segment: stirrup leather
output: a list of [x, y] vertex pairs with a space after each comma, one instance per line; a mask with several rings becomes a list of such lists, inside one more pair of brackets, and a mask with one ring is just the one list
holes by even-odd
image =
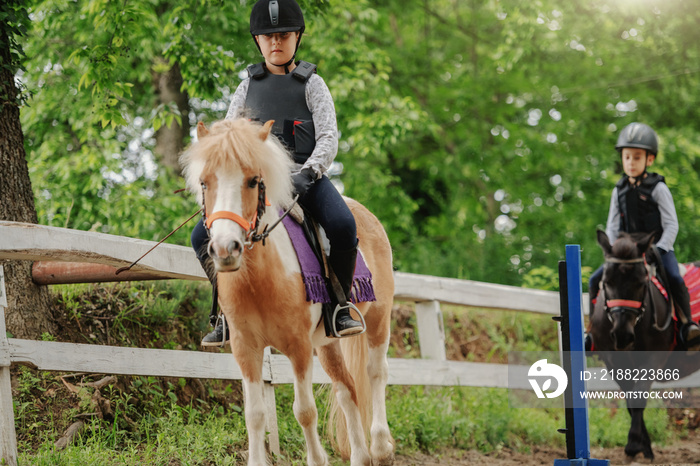
[[[363, 316], [357, 307], [351, 302], [348, 302], [344, 305], [338, 304], [335, 308], [331, 317], [332, 335], [333, 337], [338, 338], [361, 335], [366, 332], [366, 324]], [[354, 333], [349, 335], [340, 335], [337, 330], [336, 323], [336, 319], [339, 312], [345, 309], [349, 310], [354, 310], [359, 316], [362, 327], [361, 332]]]

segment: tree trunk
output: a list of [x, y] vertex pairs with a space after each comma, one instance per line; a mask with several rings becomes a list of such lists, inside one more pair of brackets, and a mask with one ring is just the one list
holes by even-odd
[[[13, 71], [4, 64], [0, 70], [0, 220], [37, 223], [37, 217], [26, 158], [17, 100], [18, 91], [14, 83]], [[4, 267], [5, 282], [8, 305], [6, 316], [7, 330], [15, 337], [34, 339], [39, 339], [43, 332], [54, 333], [56, 329], [52, 314], [50, 297], [46, 286], [37, 286], [31, 279], [31, 261], [0, 261], [0, 266]], [[0, 63], [7, 64], [12, 63], [6, 29], [0, 27]]]
[[175, 121], [169, 126], [164, 125], [155, 133], [156, 145], [154, 151], [162, 164], [172, 169], [177, 173], [180, 173], [178, 158], [184, 147], [185, 138], [189, 135], [190, 126], [189, 121], [189, 103], [187, 94], [181, 91], [183, 81], [179, 66], [177, 63], [165, 73], [153, 72], [153, 83], [160, 103], [166, 105], [173, 103], [178, 107], [182, 120], [182, 126]]

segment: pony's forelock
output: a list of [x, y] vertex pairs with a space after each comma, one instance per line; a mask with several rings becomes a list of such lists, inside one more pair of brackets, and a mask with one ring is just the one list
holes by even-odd
[[639, 257], [640, 253], [637, 244], [629, 234], [621, 233], [612, 246], [612, 255], [617, 258], [622, 259], [633, 259]]
[[261, 138], [262, 125], [243, 119], [235, 120], [222, 120], [212, 125], [208, 134], [194, 143], [183, 154], [180, 159], [188, 190], [201, 202], [201, 175], [205, 169], [229, 171], [240, 167], [240, 169], [259, 171], [266, 183], [268, 200], [275, 206], [287, 206], [291, 201], [291, 191], [292, 187], [290, 174], [293, 163], [289, 154], [271, 133], [264, 142]]

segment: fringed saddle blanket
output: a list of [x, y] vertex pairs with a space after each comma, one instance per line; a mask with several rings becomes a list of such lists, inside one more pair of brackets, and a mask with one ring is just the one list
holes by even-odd
[[685, 264], [686, 270], [684, 277], [683, 277], [689, 292], [690, 296], [691, 311], [692, 319], [697, 322], [700, 318], [700, 268], [692, 264]]
[[[295, 220], [288, 216], [282, 222], [287, 230], [298, 258], [305, 287], [307, 301], [319, 303], [326, 303], [331, 302], [325, 277], [321, 267], [307, 240], [302, 228]], [[363, 258], [360, 249], [358, 252], [351, 295], [352, 303], [376, 301], [372, 280], [372, 275]]]
[[[687, 286], [690, 297], [691, 315], [693, 320], [697, 322], [700, 318], [700, 268], [691, 263], [692, 264], [684, 264], [686, 271], [682, 278]], [[664, 286], [656, 277], [652, 277], [652, 281], [666, 299], [668, 299], [668, 294]]]

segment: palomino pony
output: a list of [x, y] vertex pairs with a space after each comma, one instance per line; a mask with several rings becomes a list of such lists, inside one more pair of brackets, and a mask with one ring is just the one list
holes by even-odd
[[[321, 444], [317, 430], [317, 413], [312, 386], [313, 349], [332, 381], [336, 400], [345, 420], [337, 423], [339, 450], [353, 465], [392, 464], [394, 444], [386, 419], [385, 392], [388, 376], [387, 354], [390, 332], [390, 318], [394, 289], [391, 248], [382, 224], [358, 202], [346, 200], [355, 217], [362, 254], [373, 278], [376, 301], [357, 304], [368, 328], [364, 334], [340, 340], [327, 338], [321, 320], [321, 304], [307, 302], [300, 267], [289, 236], [282, 225], [270, 229], [280, 217], [281, 208], [292, 205], [291, 158], [270, 132], [272, 120], [263, 126], [243, 119], [218, 121], [208, 131], [201, 122], [198, 127], [199, 140], [186, 151], [182, 158], [188, 189], [197, 196], [205, 210], [210, 236], [209, 252], [217, 272], [219, 303], [229, 325], [232, 352], [242, 372], [245, 401], [245, 417], [249, 443], [248, 465], [265, 464], [265, 408], [263, 402], [263, 351], [270, 345], [289, 357], [295, 377], [293, 411], [305, 435], [308, 465], [327, 465], [330, 459]], [[370, 433], [371, 449], [366, 443]]]
[[[658, 287], [653, 284], [645, 258], [654, 237], [654, 233], [641, 236], [634, 236], [624, 233], [611, 245], [607, 235], [599, 230], [596, 235], [605, 257], [604, 271], [591, 322], [591, 333], [595, 352], [599, 355], [609, 369], [639, 369], [646, 373], [651, 370], [664, 369], [678, 370], [678, 378], [685, 377], [700, 368], [700, 352], [688, 353], [674, 351], [676, 331], [670, 306]], [[625, 453], [631, 459], [641, 452], [648, 459], [654, 459], [650, 438], [645, 425], [643, 415], [647, 399], [633, 399], [627, 398], [627, 408], [632, 418]], [[648, 392], [653, 382], [652, 377], [640, 377], [636, 380], [614, 379], [623, 391]]]

